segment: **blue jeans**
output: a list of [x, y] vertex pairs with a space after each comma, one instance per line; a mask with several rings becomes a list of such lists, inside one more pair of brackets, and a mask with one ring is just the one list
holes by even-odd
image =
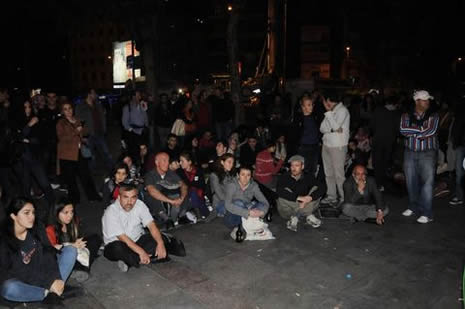
[[109, 150], [104, 137], [103, 136], [95, 135], [90, 135], [88, 138], [88, 145], [92, 152], [92, 158], [90, 164], [90, 166], [94, 171], [97, 166], [96, 158], [95, 153], [96, 155], [97, 151], [103, 160], [105, 165], [105, 167], [109, 172], [113, 168], [113, 164], [112, 157]]
[[[9, 279], [3, 283], [1, 291], [1, 296], [9, 301], [18, 302], [35, 302], [42, 301], [45, 297], [45, 289], [41, 287], [30, 285], [16, 279]], [[57, 256], [58, 265], [61, 277], [63, 281], [67, 280], [73, 269], [77, 256], [77, 249], [71, 246], [65, 246]]]
[[219, 201], [216, 206], [216, 211], [218, 215], [223, 216], [225, 215], [226, 211], [225, 205], [225, 201], [221, 200], [223, 201]]
[[463, 178], [464, 176], [463, 161], [465, 157], [465, 146], [460, 146], [455, 149], [456, 162], [455, 160], [456, 166], [455, 165], [456, 175], [456, 194], [455, 194], [458, 199], [462, 200], [464, 199]]
[[[235, 205], [244, 209], [257, 209], [263, 211], [265, 211], [265, 207], [262, 203], [258, 202], [244, 202], [246, 201], [236, 199], [232, 201]], [[226, 210], [226, 215], [225, 213], [224, 222], [227, 227], [232, 228], [241, 224], [242, 224], [242, 217], [238, 215], [233, 214]]]
[[429, 218], [433, 218], [432, 209], [432, 205], [434, 181], [436, 166], [437, 152], [434, 150], [420, 152], [416, 152], [408, 150], [405, 150], [404, 155], [404, 169], [409, 197], [409, 209], [419, 215], [425, 216]]

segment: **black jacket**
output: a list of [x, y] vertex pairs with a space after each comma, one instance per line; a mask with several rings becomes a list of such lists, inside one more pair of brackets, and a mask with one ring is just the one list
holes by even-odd
[[288, 173], [279, 176], [277, 187], [277, 191], [278, 197], [282, 198], [289, 201], [296, 201], [298, 196], [302, 196], [309, 195], [310, 190], [314, 187], [318, 188], [310, 194], [313, 201], [314, 201], [322, 197], [326, 192], [327, 187], [325, 183], [318, 180], [311, 174], [302, 175], [299, 179], [296, 179]]
[[[0, 285], [5, 281], [9, 279], [14, 278], [31, 285], [49, 289], [54, 281], [61, 278], [56, 258], [56, 252], [55, 248], [51, 246], [46, 235], [43, 225], [38, 225], [32, 230], [28, 231], [25, 241], [13, 240], [8, 240], [4, 234], [0, 241]], [[22, 252], [26, 255], [24, 258]]]

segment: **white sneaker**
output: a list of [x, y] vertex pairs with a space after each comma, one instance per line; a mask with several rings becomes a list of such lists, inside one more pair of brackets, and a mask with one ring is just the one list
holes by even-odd
[[236, 233], [238, 229], [238, 227], [234, 227], [230, 234], [231, 238], [234, 240], [236, 240]]
[[50, 184], [53, 190], [55, 190], [59, 188], [60, 188], [60, 184], [52, 183]]
[[384, 192], [385, 190], [384, 186], [380, 186], [379, 189], [380, 192]]
[[321, 226], [322, 221], [315, 216], [316, 215], [311, 214], [306, 217], [306, 223], [310, 225], [314, 228], [317, 228]]
[[298, 222], [298, 217], [296, 216], [292, 216], [288, 222], [287, 220], [287, 228], [292, 231], [297, 232]]
[[401, 214], [406, 217], [411, 217], [409, 216], [413, 215], [413, 211], [409, 209], [407, 209]]
[[188, 220], [192, 222], [194, 224], [198, 223], [197, 222], [197, 218], [192, 212], [188, 211], [187, 213], [186, 211], [186, 216]]
[[119, 260], [118, 263], [118, 268], [119, 268], [121, 272], [127, 272], [129, 268], [127, 264], [121, 260]]
[[425, 224], [433, 221], [433, 219], [431, 219], [425, 216], [420, 216], [417, 220], [418, 224], [419, 223]]
[[326, 198], [322, 199], [320, 203], [323, 204], [332, 204], [336, 202], [337, 202], [337, 200], [329, 197], [324, 197]]

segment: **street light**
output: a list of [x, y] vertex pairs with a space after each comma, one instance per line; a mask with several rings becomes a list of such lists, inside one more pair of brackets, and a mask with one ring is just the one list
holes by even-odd
[[232, 11], [233, 8], [231, 4], [228, 4], [227, 9], [228, 11]]
[[350, 46], [346, 46], [345, 48], [346, 52], [346, 56], [349, 57], [350, 56], [350, 52], [351, 48]]

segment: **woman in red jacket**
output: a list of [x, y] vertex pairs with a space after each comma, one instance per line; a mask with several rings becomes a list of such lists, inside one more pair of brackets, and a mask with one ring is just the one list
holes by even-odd
[[51, 216], [50, 224], [47, 226], [46, 231], [48, 238], [52, 246], [59, 250], [67, 246], [72, 246], [78, 250], [78, 260], [74, 267], [74, 271], [72, 277], [81, 282], [88, 279], [91, 265], [97, 256], [98, 251], [102, 241], [98, 235], [94, 234], [83, 238], [79, 230], [79, 220], [74, 211], [74, 206], [71, 202], [65, 201], [61, 201], [55, 205], [54, 210]]

